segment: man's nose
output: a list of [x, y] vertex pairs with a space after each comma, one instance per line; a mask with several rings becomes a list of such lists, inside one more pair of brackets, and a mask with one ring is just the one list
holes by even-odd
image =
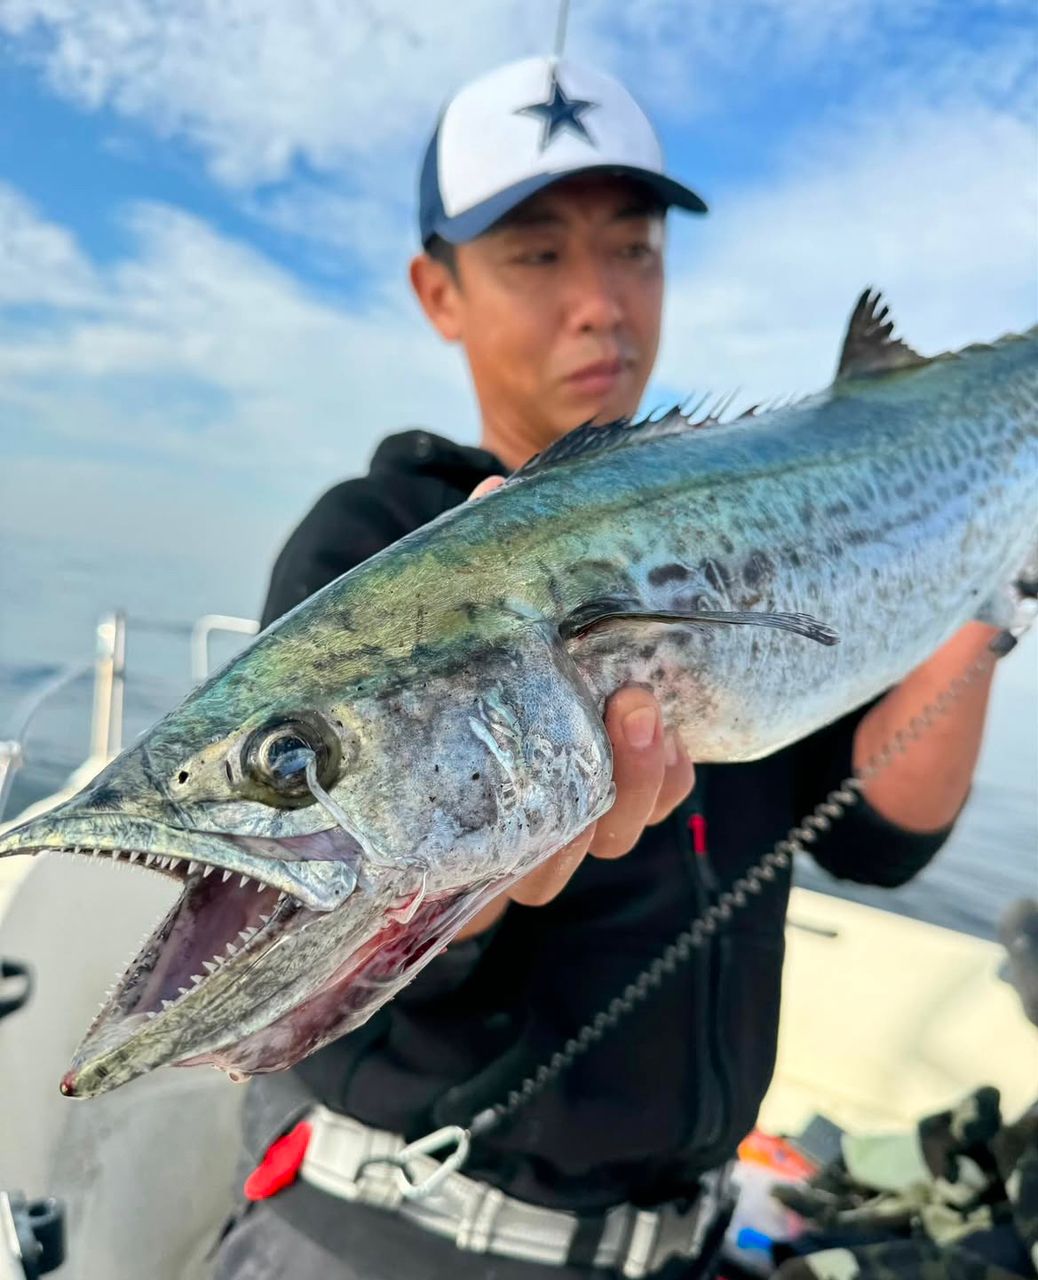
[[575, 265], [570, 283], [571, 297], [571, 322], [574, 328], [581, 332], [600, 332], [615, 329], [623, 319], [624, 312], [619, 287], [608, 264], [595, 255], [584, 255]]

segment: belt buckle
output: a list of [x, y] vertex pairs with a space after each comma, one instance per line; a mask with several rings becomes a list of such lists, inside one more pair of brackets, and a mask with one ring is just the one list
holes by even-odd
[[673, 1257], [693, 1257], [698, 1253], [702, 1241], [705, 1204], [705, 1197], [701, 1196], [682, 1210], [672, 1203], [664, 1205], [660, 1214], [650, 1266], [652, 1270], [657, 1270]]
[[663, 1267], [666, 1262], [675, 1257], [693, 1260], [700, 1256], [706, 1236], [723, 1222], [726, 1227], [736, 1206], [732, 1189], [732, 1175], [735, 1161], [729, 1162], [701, 1176], [698, 1194], [681, 1209], [675, 1201], [663, 1204], [655, 1214], [636, 1210], [634, 1226], [621, 1272], [626, 1280], [640, 1280]]
[[654, 1211], [636, 1210], [633, 1225], [626, 1252], [621, 1264], [621, 1274], [628, 1280], [641, 1280], [659, 1270], [666, 1262], [675, 1257], [689, 1258], [695, 1256], [701, 1243], [702, 1196], [680, 1210], [675, 1203], [667, 1203]]

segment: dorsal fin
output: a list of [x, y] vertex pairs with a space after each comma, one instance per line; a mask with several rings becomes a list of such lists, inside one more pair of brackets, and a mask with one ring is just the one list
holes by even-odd
[[647, 418], [637, 422], [622, 418], [602, 425], [587, 422], [568, 432], [514, 471], [509, 477], [509, 481], [527, 477], [544, 469], [569, 461], [621, 448], [632, 442], [660, 437], [686, 430], [690, 425], [676, 406], [659, 418]]
[[880, 292], [867, 288], [860, 296], [850, 319], [836, 374], [836, 382], [871, 374], [911, 367], [927, 363], [927, 359], [901, 340], [892, 336], [895, 325]]
[[585, 423], [570, 431], [517, 469], [508, 478], [509, 482], [526, 478], [547, 468], [577, 459], [612, 451], [634, 444], [711, 425], [717, 422], [718, 414], [716, 408], [697, 420], [683, 414], [680, 407], [674, 407], [660, 417], [649, 417], [636, 422], [624, 418], [604, 425]]

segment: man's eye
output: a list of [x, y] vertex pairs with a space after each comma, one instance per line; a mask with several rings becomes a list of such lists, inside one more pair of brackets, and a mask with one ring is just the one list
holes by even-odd
[[546, 265], [554, 263], [558, 260], [558, 252], [552, 248], [526, 251], [517, 255], [514, 261], [521, 265]]
[[630, 243], [622, 247], [621, 252], [622, 257], [635, 260], [642, 259], [649, 257], [654, 253], [654, 247], [647, 241], [643, 240]]

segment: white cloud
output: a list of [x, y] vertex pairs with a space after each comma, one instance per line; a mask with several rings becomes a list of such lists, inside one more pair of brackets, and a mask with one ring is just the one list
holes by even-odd
[[[383, 195], [413, 173], [415, 158], [443, 98], [465, 78], [507, 59], [548, 50], [553, 36], [558, 0], [455, 0], [450, 6], [416, 6], [409, 0], [294, 0], [292, 4], [266, 5], [239, 0], [0, 0], [0, 30], [9, 33], [15, 53], [41, 66], [54, 89], [90, 109], [104, 105], [159, 132], [185, 138], [201, 150], [216, 177], [230, 185], [251, 186], [288, 177], [299, 162], [325, 174], [348, 174], [354, 189]], [[1002, 58], [985, 59], [990, 32], [966, 40], [940, 0], [613, 0], [572, 7], [568, 50], [621, 73], [664, 119], [686, 121], [706, 111], [734, 111], [793, 75], [841, 85], [845, 97], [878, 92], [892, 74], [923, 81], [957, 55], [967, 82], [977, 80], [977, 67]], [[1003, 43], [1027, 45], [1034, 19], [1028, 0], [1006, 0], [997, 7]]]
[[[8, 320], [0, 353], [1, 408], [47, 433], [188, 458], [205, 431], [208, 465], [276, 471], [300, 483], [357, 469], [379, 435], [413, 421], [471, 439], [475, 422], [460, 363], [442, 350], [417, 313], [403, 278], [412, 211], [403, 204], [402, 155], [448, 85], [480, 66], [545, 44], [555, 3], [486, 5], [466, 0], [448, 13], [415, 11], [401, 0], [302, 0], [290, 9], [204, 0], [112, 0], [84, 7], [69, 0], [0, 0], [0, 25], [66, 94], [89, 106], [104, 104], [196, 143], [223, 179], [247, 184], [282, 175], [300, 158], [317, 171], [350, 161], [349, 186], [310, 177], [242, 193], [243, 208], [323, 254], [359, 262], [373, 287], [355, 307], [318, 296], [260, 253], [169, 206], [137, 205], [126, 211], [132, 250], [115, 263], [93, 264], [68, 231], [36, 215], [15, 190], [0, 187], [0, 301], [37, 308], [32, 324]], [[733, 97], [761, 89], [753, 71], [865, 63], [915, 30], [899, 60], [836, 96], [840, 109], [745, 168], [768, 176], [718, 193], [712, 216], [678, 235], [659, 380], [674, 392], [740, 386], [753, 397], [812, 389], [828, 379], [850, 303], [867, 282], [884, 287], [908, 338], [926, 351], [991, 335], [1033, 320], [1035, 192], [1026, 48], [1013, 46], [1011, 25], [973, 48], [943, 29], [936, 0], [748, 0], [744, 3], [614, 0], [573, 16], [572, 46], [625, 70], [639, 64], [655, 98], [671, 93], [671, 117], [701, 110], [727, 76]], [[696, 83], [693, 94], [674, 94], [681, 76]], [[1011, 0], [1002, 7], [1010, 23], [1024, 10]]]
[[668, 320], [658, 376], [673, 389], [708, 385], [721, 391], [740, 386], [749, 399], [813, 390], [830, 380], [852, 302], [867, 284], [883, 288], [905, 338], [925, 352], [948, 349], [1034, 324], [1038, 254], [1034, 234], [1038, 213], [1034, 160], [1035, 129], [1012, 114], [974, 103], [966, 107], [898, 109], [896, 130], [880, 113], [861, 115], [852, 128], [818, 130], [808, 152], [788, 156], [781, 177], [730, 194], [692, 234], [684, 234], [669, 286]]
[[[189, 455], [197, 448], [197, 414], [183, 395], [169, 395], [171, 388], [196, 388], [203, 405], [210, 398], [212, 429], [204, 442], [208, 465], [243, 470], [263, 468], [313, 477], [324, 467], [329, 480], [361, 466], [373, 443], [386, 432], [410, 421], [471, 432], [473, 419], [459, 365], [427, 330], [400, 283], [389, 301], [367, 305], [363, 316], [313, 297], [285, 272], [245, 246], [221, 237], [195, 218], [161, 205], [137, 206], [128, 217], [136, 243], [135, 255], [104, 268], [88, 264], [67, 233], [31, 213], [25, 202], [0, 187], [0, 207], [20, 210], [14, 244], [42, 247], [23, 267], [36, 292], [23, 287], [20, 300], [50, 306], [49, 323], [13, 331], [0, 347], [0, 405], [18, 395], [18, 414], [31, 413], [39, 429], [84, 440], [86, 427], [93, 445], [123, 441], [150, 452]], [[69, 274], [84, 282], [73, 296], [63, 285]]]
[[[538, 48], [530, 6], [513, 0], [500, 6], [466, 0], [432, 11], [414, 7], [408, 0], [295, 0], [291, 5], [257, 5], [245, 0], [113, 0], [84, 6], [75, 0], [0, 0], [0, 27], [16, 37], [25, 55], [41, 64], [55, 89], [92, 109], [105, 103], [127, 117], [143, 120], [162, 134], [183, 134], [203, 150], [221, 181], [245, 185], [282, 178], [298, 158], [319, 169], [333, 168], [354, 158], [377, 156], [384, 164], [386, 148], [416, 149], [415, 130], [430, 131], [438, 102], [459, 80], [491, 63]], [[554, 4], [544, 0], [538, 6], [545, 21]]]
[[250, 215], [295, 239], [298, 251], [305, 252], [328, 276], [353, 277], [359, 269], [381, 280], [400, 268], [415, 250], [417, 240], [414, 212], [410, 202], [390, 196], [349, 194], [316, 182], [300, 182], [249, 198], [246, 206]]
[[0, 186], [0, 305], [33, 304], [38, 305], [75, 306], [98, 300], [97, 282], [89, 264], [77, 248], [72, 236], [64, 229], [37, 219], [28, 202], [12, 189]]

